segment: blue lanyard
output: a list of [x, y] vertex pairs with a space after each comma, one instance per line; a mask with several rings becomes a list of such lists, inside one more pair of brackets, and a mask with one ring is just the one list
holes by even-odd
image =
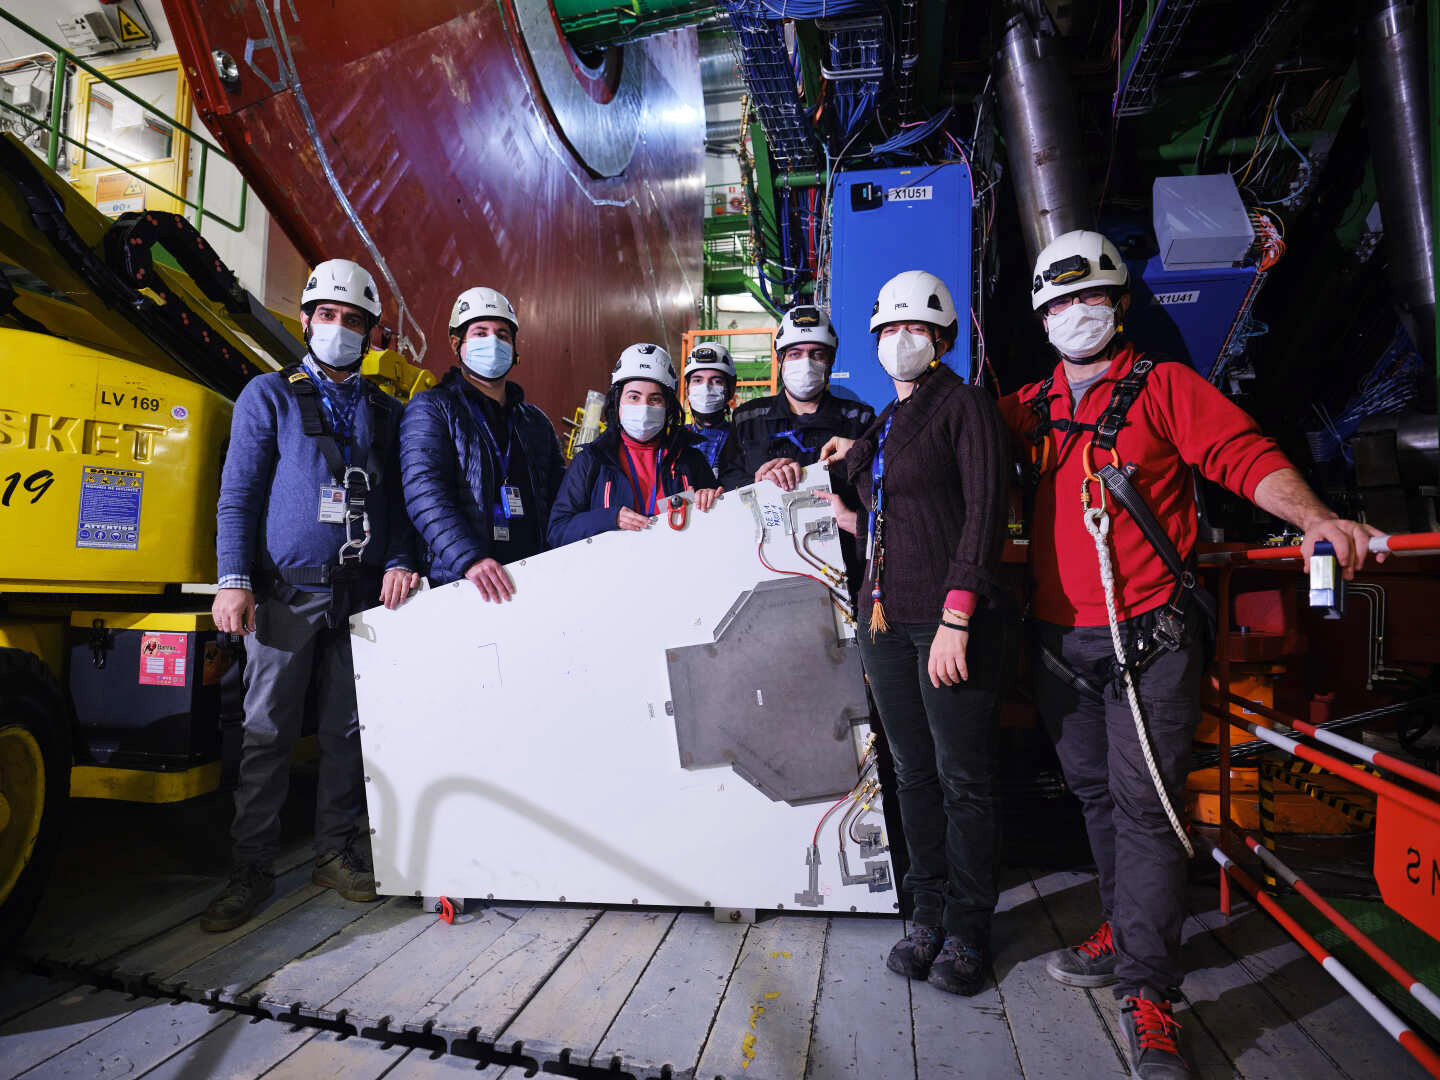
[[873, 508], [868, 515], [868, 534], [873, 540], [875, 536], [875, 525], [877, 517], [883, 512], [883, 480], [885, 469], [884, 450], [894, 419], [893, 410], [883, 428], [877, 444], [877, 448], [872, 464]]
[[[658, 502], [658, 495], [661, 483], [658, 449], [656, 449], [655, 480], [649, 493], [647, 515], [652, 517], [656, 514]], [[634, 483], [638, 485], [639, 479], [639, 472], [627, 448], [622, 441], [621, 450], [625, 457], [629, 473]]]
[[516, 417], [513, 410], [509, 422], [506, 448], [502, 456], [493, 434], [489, 428], [483, 408], [474, 402], [467, 393], [464, 399], [493, 459], [499, 467], [501, 486], [509, 484], [509, 466], [516, 440]]
[[347, 466], [352, 463], [352, 447], [354, 436], [356, 414], [360, 395], [358, 386], [348, 392], [325, 385], [329, 380], [315, 380], [320, 392], [320, 400], [335, 433], [339, 438], [342, 455]]
[[810, 448], [806, 447], [801, 437], [801, 433], [800, 429], [789, 429], [789, 430], [778, 432], [772, 436], [772, 440], [787, 440], [791, 442], [803, 453], [810, 453]]

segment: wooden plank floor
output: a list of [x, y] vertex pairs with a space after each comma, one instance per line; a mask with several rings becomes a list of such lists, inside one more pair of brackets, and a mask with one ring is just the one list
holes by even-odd
[[[12, 1077], [333, 1077], [420, 1080], [457, 1074], [512, 1080], [535, 1070], [578, 1077], [631, 1076], [638, 1080], [910, 1080], [1125, 1076], [1112, 993], [1064, 988], [1044, 974], [1045, 956], [1062, 943], [1086, 937], [1099, 918], [1091, 875], [1007, 869], [995, 923], [993, 978], [979, 995], [965, 1000], [887, 972], [883, 956], [905, 927], [895, 918], [783, 913], [752, 925], [717, 923], [705, 912], [542, 904], [490, 906], [445, 926], [405, 897], [359, 906], [310, 885], [303, 851], [286, 862], [275, 898], [256, 920], [227, 934], [203, 934], [195, 917], [218, 880], [185, 880], [147, 889], [143, 882], [104, 912], [56, 903], [22, 946], [33, 970], [0, 976], [0, 1080]], [[1422, 1072], [1266, 915], [1246, 905], [1228, 920], [1217, 914], [1214, 889], [1196, 888], [1185, 930], [1186, 1000], [1176, 1009], [1199, 1077], [1409, 1080]]]

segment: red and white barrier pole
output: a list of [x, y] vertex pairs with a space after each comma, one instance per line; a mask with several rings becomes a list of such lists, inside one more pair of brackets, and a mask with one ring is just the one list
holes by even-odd
[[1231, 702], [1267, 718], [1287, 725], [1300, 733], [1440, 793], [1440, 775], [1384, 752], [1368, 747], [1361, 743], [1295, 718], [1290, 717], [1234, 693], [1227, 693], [1226, 697]]
[[1426, 986], [1385, 952], [1252, 835], [1242, 834], [1246, 844], [1279, 878], [1291, 886], [1317, 910], [1327, 918], [1397, 982], [1406, 988], [1427, 1011], [1440, 1020], [1440, 996]]
[[1394, 801], [1435, 821], [1440, 823], [1440, 802], [1435, 802], [1415, 792], [1378, 777], [1338, 758], [1304, 745], [1272, 730], [1231, 714], [1232, 720], [1266, 742], [1291, 755], [1320, 765], [1355, 784]]
[[[1370, 538], [1367, 550], [1372, 554], [1386, 553], [1397, 556], [1413, 556], [1433, 554], [1440, 554], [1440, 533], [1415, 533], [1411, 534], [1396, 534]], [[1298, 545], [1285, 547], [1257, 548], [1240, 551], [1206, 553], [1199, 556], [1200, 565], [1227, 565], [1262, 562], [1297, 560], [1302, 558], [1302, 548]]]
[[1211, 845], [1211, 853], [1224, 872], [1249, 893], [1324, 969], [1379, 1024], [1434, 1077], [1440, 1080], [1440, 1055], [1433, 1049], [1336, 958], [1327, 951], [1267, 894], [1217, 846]]

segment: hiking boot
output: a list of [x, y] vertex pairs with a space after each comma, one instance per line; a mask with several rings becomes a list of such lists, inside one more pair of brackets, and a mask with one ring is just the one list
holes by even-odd
[[248, 921], [274, 892], [274, 875], [257, 864], [242, 864], [234, 868], [223, 891], [213, 899], [201, 916], [201, 928], [207, 932], [222, 932], [230, 930]]
[[933, 927], [913, 926], [909, 933], [892, 948], [887, 958], [886, 965], [892, 971], [910, 978], [923, 980], [928, 976], [931, 966], [943, 944], [943, 935], [940, 929]]
[[983, 987], [986, 976], [986, 959], [984, 950], [975, 946], [955, 935], [947, 935], [942, 948], [931, 965], [928, 982], [950, 993], [971, 997]]
[[1142, 991], [1140, 995], [1125, 997], [1122, 1009], [1121, 1026], [1127, 1041], [1132, 1080], [1189, 1080], [1191, 1072], [1177, 1044], [1177, 1038], [1181, 1025], [1173, 1019], [1170, 1002], [1148, 996], [1149, 991]]
[[1096, 988], [1114, 984], [1117, 980], [1115, 969], [1117, 957], [1111, 926], [1107, 920], [1086, 941], [1077, 946], [1063, 949], [1048, 957], [1046, 968], [1052, 978], [1066, 985], [1083, 988]]
[[355, 902], [372, 902], [378, 900], [371, 861], [368, 854], [356, 840], [352, 839], [344, 848], [328, 852], [318, 859], [312, 875], [312, 883], [318, 885], [335, 889], [343, 898]]

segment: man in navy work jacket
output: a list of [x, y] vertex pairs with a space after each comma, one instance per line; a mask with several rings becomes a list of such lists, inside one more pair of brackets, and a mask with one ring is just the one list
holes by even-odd
[[450, 344], [461, 366], [451, 368], [439, 385], [417, 396], [406, 409], [401, 424], [401, 465], [407, 509], [429, 551], [429, 576], [436, 585], [466, 577], [488, 602], [509, 599], [514, 588], [502, 566], [547, 550], [547, 523], [566, 466], [555, 431], [544, 412], [526, 401], [520, 384], [506, 378], [518, 360], [518, 320], [511, 301], [491, 287], [474, 287], [462, 292], [453, 306], [449, 324]]
[[236, 401], [217, 510], [219, 587], [212, 611], [218, 631], [246, 635], [244, 739], [233, 829], [235, 867], [229, 881], [202, 916], [202, 928], [216, 933], [240, 925], [273, 893], [273, 863], [280, 835], [279, 813], [287, 797], [290, 753], [300, 735], [308, 693], [314, 686], [320, 754], [313, 883], [333, 888], [349, 901], [365, 902], [377, 899], [365, 823], [365, 800], [348, 617], [378, 601], [395, 608], [418, 586], [413, 534], [403, 508], [397, 459], [400, 404], [357, 373], [381, 309], [373, 277], [356, 263], [338, 258], [317, 265], [302, 293], [301, 316], [308, 351], [301, 364], [252, 379]]
[[821, 448], [833, 437], [857, 439], [874, 420], [874, 410], [866, 403], [838, 398], [827, 389], [839, 339], [825, 309], [803, 304], [783, 315], [774, 345], [781, 368], [781, 393], [744, 402], [734, 413], [732, 440], [738, 444], [748, 483], [769, 479], [785, 490], [792, 490], [804, 467], [818, 462]]

